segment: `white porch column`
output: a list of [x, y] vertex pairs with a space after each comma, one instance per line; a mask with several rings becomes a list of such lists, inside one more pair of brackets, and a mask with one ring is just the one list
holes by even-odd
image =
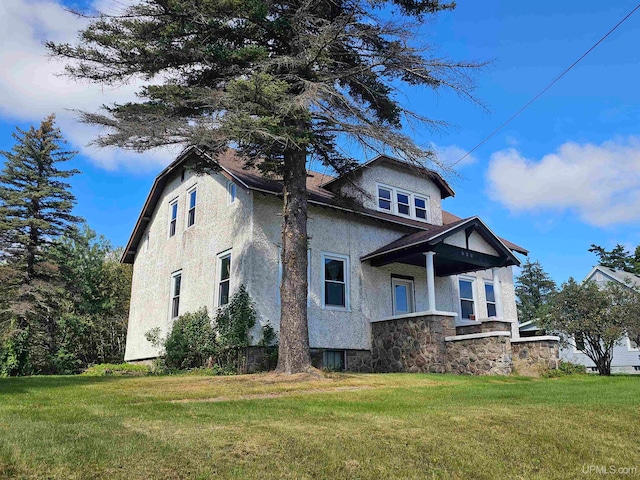
[[425, 252], [424, 254], [426, 258], [426, 275], [428, 295], [428, 311], [436, 311], [435, 292], [435, 281], [434, 260], [435, 252]]
[[499, 318], [504, 318], [503, 301], [501, 287], [501, 283], [499, 277], [499, 268], [493, 268], [492, 270], [493, 280], [493, 284], [495, 300], [496, 310], [496, 316]]

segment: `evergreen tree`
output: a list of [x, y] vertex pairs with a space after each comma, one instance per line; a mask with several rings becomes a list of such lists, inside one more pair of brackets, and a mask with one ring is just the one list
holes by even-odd
[[536, 319], [541, 314], [541, 308], [548, 302], [550, 295], [556, 290], [556, 284], [544, 270], [539, 261], [532, 262], [528, 258], [521, 268], [522, 268], [520, 275], [516, 278], [515, 289], [519, 321], [524, 322]]
[[137, 101], [107, 106], [102, 113], [82, 112], [82, 120], [108, 129], [95, 144], [140, 150], [171, 144], [198, 145], [204, 154], [196, 168], [216, 169], [215, 158], [233, 145], [248, 165], [255, 165], [266, 173], [281, 177], [284, 185], [280, 343], [278, 370], [289, 374], [310, 369], [307, 318], [307, 218], [306, 161], [311, 155], [343, 175], [357, 164], [338, 147], [338, 141], [351, 138], [367, 149], [390, 153], [420, 165], [436, 160], [432, 151], [417, 144], [401, 130], [409, 119], [435, 128], [443, 124], [416, 114], [399, 104], [398, 88], [401, 83], [440, 90], [449, 89], [468, 99], [472, 83], [468, 73], [479, 64], [454, 62], [432, 54], [433, 49], [418, 44], [418, 28], [431, 15], [455, 8], [455, 4], [436, 0], [243, 0], [139, 0], [118, 15], [97, 14], [81, 33], [78, 45], [46, 43], [52, 55], [70, 60], [67, 71], [72, 78], [111, 85], [136, 77], [150, 82], [140, 89]]
[[56, 266], [51, 260], [50, 246], [60, 235], [72, 232], [79, 219], [71, 214], [75, 199], [64, 180], [79, 172], [75, 170], [61, 170], [58, 165], [73, 158], [74, 153], [63, 148], [64, 141], [59, 129], [55, 127], [55, 118], [52, 114], [42, 122], [39, 128], [31, 127], [27, 132], [18, 128], [13, 135], [16, 142], [12, 150], [0, 152], [7, 159], [0, 174], [0, 258], [2, 282], [0, 294], [4, 297], [3, 357], [12, 365], [5, 374], [20, 374], [47, 370], [48, 359], [55, 351], [57, 302], [59, 295], [55, 286]]
[[607, 250], [600, 246], [592, 244], [589, 251], [597, 255], [599, 260], [598, 264], [615, 270], [619, 270], [640, 275], [640, 245], [637, 246], [633, 254], [627, 251], [623, 245], [617, 244], [612, 250]]

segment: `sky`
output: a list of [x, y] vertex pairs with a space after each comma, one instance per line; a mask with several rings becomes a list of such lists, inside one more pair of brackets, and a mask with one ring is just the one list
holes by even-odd
[[[462, 217], [479, 215], [494, 232], [528, 249], [531, 260], [539, 260], [547, 272], [559, 283], [572, 276], [581, 280], [598, 260], [588, 249], [592, 243], [610, 248], [619, 243], [632, 250], [640, 243], [640, 30], [639, 10], [538, 100], [446, 175], [457, 195], [444, 201], [443, 208]], [[452, 165], [524, 105], [636, 6], [635, 0], [608, 2], [588, 0], [521, 2], [460, 0], [453, 12], [440, 13], [417, 31], [421, 42], [431, 45], [433, 56], [489, 63], [473, 75], [477, 86], [473, 94], [486, 108], [448, 92], [405, 87], [399, 99], [410, 109], [428, 117], [445, 121], [451, 126], [441, 131], [415, 130], [408, 132], [421, 144], [434, 146], [442, 161]], [[84, 172], [70, 181], [77, 200], [76, 213], [85, 218], [90, 226], [119, 246], [126, 243], [156, 174], [175, 157], [177, 150], [162, 150], [139, 154], [113, 149], [99, 149], [88, 145], [99, 131], [78, 122], [75, 110], [96, 110], [102, 105], [132, 99], [138, 85], [134, 82], [116, 87], [104, 87], [76, 82], [59, 75], [63, 67], [59, 61], [47, 58], [42, 44], [43, 40], [73, 41], [84, 22], [65, 11], [68, 6], [92, 6], [102, 11], [117, 12], [127, 0], [10, 0], [0, 2], [0, 150], [12, 149], [14, 127], [29, 128], [53, 112], [71, 147], [79, 153], [68, 165]]]

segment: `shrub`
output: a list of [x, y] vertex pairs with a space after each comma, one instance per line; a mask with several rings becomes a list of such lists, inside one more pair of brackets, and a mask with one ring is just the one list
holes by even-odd
[[218, 338], [220, 346], [229, 347], [245, 347], [249, 345], [251, 340], [249, 334], [250, 330], [255, 326], [257, 315], [253, 304], [248, 293], [243, 285], [240, 285], [239, 289], [232, 297], [229, 303], [219, 310], [216, 317], [216, 325], [218, 332]]
[[583, 365], [562, 361], [559, 365], [557, 369], [550, 369], [544, 372], [542, 376], [549, 378], [556, 378], [571, 375], [582, 374], [586, 374], [586, 367]]
[[212, 325], [207, 309], [204, 307], [196, 312], [183, 314], [175, 320], [171, 331], [164, 342], [164, 360], [167, 368], [182, 370], [201, 367], [206, 364], [209, 358], [215, 355], [217, 346], [216, 333]]
[[92, 366], [87, 369], [81, 374], [85, 376], [145, 376], [151, 374], [151, 368], [147, 365], [124, 363], [119, 364], [101, 364]]

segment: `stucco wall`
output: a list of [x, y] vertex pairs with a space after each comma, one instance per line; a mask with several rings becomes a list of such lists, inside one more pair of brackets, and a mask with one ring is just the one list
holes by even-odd
[[[492, 247], [486, 241], [479, 233], [474, 231], [469, 237], [469, 242], [468, 249], [495, 256], [499, 256], [498, 252]], [[465, 231], [461, 231], [444, 239], [444, 243], [462, 248], [467, 248], [467, 243]]]
[[[252, 204], [252, 195], [238, 187], [236, 200], [232, 205], [227, 203], [227, 179], [220, 174], [197, 176], [186, 170], [185, 177], [181, 182], [180, 171], [168, 181], [147, 229], [149, 233], [148, 251], [143, 240], [140, 244], [134, 260], [132, 287], [132, 298], [129, 318], [125, 361], [158, 356], [158, 352], [145, 338], [145, 333], [158, 326], [162, 336], [166, 335], [171, 324], [170, 313], [170, 292], [173, 272], [182, 270], [182, 284], [179, 310], [181, 314], [205, 306], [213, 313], [217, 273], [217, 254], [228, 249], [232, 249], [231, 290], [235, 289], [250, 273], [250, 264], [234, 260], [241, 258], [249, 244]], [[196, 221], [194, 225], [187, 228], [188, 193], [195, 185], [197, 189]], [[178, 197], [178, 209], [176, 234], [169, 238], [170, 203]]]

